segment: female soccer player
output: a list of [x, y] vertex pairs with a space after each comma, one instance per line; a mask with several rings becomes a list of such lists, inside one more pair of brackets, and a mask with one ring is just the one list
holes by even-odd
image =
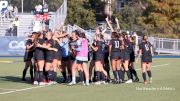
[[[75, 80], [75, 70], [76, 68], [81, 69], [82, 69], [82, 70], [79, 71], [82, 71], [83, 70], [86, 78], [86, 82], [85, 83], [88, 87], [89, 83], [89, 72], [87, 68], [88, 56], [88, 41], [85, 37], [85, 33], [84, 35], [82, 32], [80, 36], [79, 32], [75, 31], [76, 32], [72, 33], [72, 37], [74, 40], [78, 40], [76, 42], [76, 47], [75, 49], [76, 53], [75, 62], [73, 63], [72, 70], [72, 78], [73, 76], [72, 80], [73, 79], [71, 83], [68, 84], [71, 85], [72, 85], [76, 83]], [[83, 77], [85, 76], [81, 75], [80, 74], [80, 78], [81, 76]]]
[[[68, 35], [64, 36], [62, 39], [61, 37], [61, 41], [60, 46], [62, 47], [60, 47], [62, 55], [62, 63], [61, 67], [62, 71], [61, 72], [64, 78], [63, 82], [61, 83], [65, 83], [70, 81], [71, 79], [71, 71], [69, 59], [70, 59], [69, 54], [70, 53], [69, 50], [69, 42]], [[66, 67], [68, 71], [68, 78], [66, 75]]]
[[[120, 50], [120, 46], [122, 45], [121, 40], [120, 42], [119, 37], [117, 33], [116, 32], [112, 32], [111, 38], [113, 39], [110, 41], [109, 49], [111, 61], [112, 70], [113, 70], [114, 79], [114, 83], [122, 83], [121, 70], [120, 72], [121, 68], [121, 64], [122, 66], [121, 60], [122, 58]], [[118, 77], [119, 75], [119, 79]]]
[[124, 46], [122, 50], [123, 58], [123, 66], [128, 78], [128, 80], [124, 83], [132, 83], [132, 80], [130, 71], [128, 67], [130, 58], [130, 56], [129, 52], [130, 54], [129, 50], [130, 52], [129, 48], [130, 50], [129, 43], [130, 45], [127, 34], [128, 33], [124, 32], [122, 33], [124, 38], [123, 39], [123, 45], [124, 43], [123, 47]]
[[82, 78], [83, 76], [82, 67], [81, 66], [82, 62], [78, 60], [77, 59], [77, 51], [78, 53], [81, 49], [81, 45], [80, 34], [77, 30], [73, 32], [72, 35], [72, 40], [77, 42], [73, 43], [76, 45], [72, 45], [75, 47], [71, 47], [72, 49], [72, 53], [75, 54], [75, 60], [73, 64], [72, 65], [72, 81], [68, 84], [71, 85], [75, 85], [76, 83], [76, 72], [78, 69], [81, 81], [82, 82], [83, 82]]
[[139, 46], [139, 52], [136, 62], [138, 62], [138, 60], [142, 54], [141, 62], [141, 66], [143, 81], [144, 79], [144, 84], [147, 84], [148, 82], [146, 78], [146, 72], [147, 72], [149, 79], [149, 83], [152, 83], [151, 67], [152, 61], [153, 51], [151, 43], [148, 41], [148, 37], [145, 35], [142, 37], [142, 41]]
[[[36, 44], [35, 42], [36, 47], [34, 55], [35, 59], [35, 60], [37, 64], [34, 76], [34, 83], [32, 84], [36, 85], [40, 84], [38, 85], [44, 85], [43, 80], [43, 75], [44, 77], [43, 72], [43, 70], [45, 62], [44, 48], [41, 47], [46, 45], [44, 38], [43, 40], [43, 35], [44, 34], [40, 33], [39, 34]], [[38, 82], [39, 80], [39, 84]]]
[[56, 50], [58, 51], [53, 51], [53, 55], [52, 68], [50, 70], [52, 73], [52, 79], [51, 80], [53, 84], [54, 84], [58, 83], [56, 82], [57, 74], [57, 70], [60, 65], [61, 65], [61, 61], [62, 57], [59, 43], [59, 41], [58, 43], [59, 39], [55, 37], [54, 36], [55, 36], [59, 33], [56, 33], [54, 34], [52, 39], [53, 39], [53, 43], [52, 48], [58, 49]]
[[[134, 83], [135, 82], [139, 82], [139, 77], [138, 79], [137, 73], [134, 66], [135, 58], [135, 41], [136, 41], [134, 37], [132, 36], [129, 37], [130, 44], [129, 45], [130, 55], [129, 68], [131, 74], [132, 80], [134, 80]], [[134, 79], [133, 78], [133, 74], [135, 77], [135, 79]]]
[[[107, 73], [104, 69], [103, 66], [104, 58], [104, 54], [103, 47], [104, 49], [103, 45], [104, 47], [103, 36], [101, 33], [99, 36], [97, 36], [95, 40], [96, 40], [96, 46], [94, 47], [95, 46], [91, 46], [92, 48], [95, 52], [95, 68], [96, 74], [95, 72], [97, 79], [95, 84], [99, 85], [102, 84], [100, 83], [105, 84], [105, 81], [104, 74], [107, 78]], [[100, 82], [101, 81], [103, 82]]]
[[26, 41], [26, 49], [24, 57], [25, 67], [23, 71], [22, 81], [26, 81], [25, 77], [26, 75], [26, 73], [29, 67], [30, 67], [30, 71], [31, 81], [33, 82], [34, 77], [33, 76], [33, 68], [34, 70], [33, 65], [31, 60], [33, 57], [34, 50], [35, 48], [34, 44], [36, 33], [37, 32], [33, 32], [29, 39]]

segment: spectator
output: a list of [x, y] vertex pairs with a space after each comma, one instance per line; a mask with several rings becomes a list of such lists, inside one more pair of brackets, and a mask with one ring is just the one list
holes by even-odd
[[48, 13], [48, 6], [46, 2], [45, 2], [43, 6], [43, 13]]
[[40, 19], [39, 18], [35, 18], [33, 22], [33, 32], [37, 32], [42, 31], [42, 23]]
[[18, 9], [17, 6], [14, 6], [13, 9], [13, 14], [14, 18], [18, 13]]
[[17, 36], [19, 24], [19, 18], [17, 16], [13, 22], [14, 27], [13, 28], [13, 36]]
[[9, 18], [13, 18], [14, 17], [13, 14], [13, 7], [10, 3], [8, 7], [7, 8], [8, 13], [7, 11], [7, 17]]
[[13, 36], [13, 28], [14, 26], [13, 21], [10, 21], [10, 23], [8, 33], [10, 36]]
[[49, 20], [51, 19], [47, 18], [49, 19], [45, 20], [44, 24], [45, 22], [45, 29], [48, 30], [49, 30]]
[[38, 4], [40, 5], [35, 6], [36, 12], [36, 14], [41, 14], [42, 12], [42, 7], [43, 9], [42, 5]]

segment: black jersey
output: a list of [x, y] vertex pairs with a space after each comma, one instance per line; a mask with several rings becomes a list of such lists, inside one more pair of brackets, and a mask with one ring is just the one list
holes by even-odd
[[[53, 48], [53, 44], [54, 44], [52, 39], [48, 40], [46, 40], [46, 44], [49, 45], [50, 45], [51, 48]], [[52, 55], [53, 53], [53, 51], [51, 50], [46, 50], [45, 53], [46, 57], [48, 55]]]
[[[44, 40], [46, 39], [40, 38], [36, 41], [41, 45], [42, 45], [47, 42]], [[37, 50], [43, 50], [43, 48], [37, 47]]]
[[[45, 59], [44, 56], [44, 49], [39, 47], [36, 47], [34, 56], [35, 60], [44, 60]], [[41, 45], [45, 44], [45, 40], [41, 38], [40, 38], [36, 41]]]
[[[26, 42], [26, 46], [29, 45], [29, 46], [33, 44], [34, 42], [30, 39], [29, 38]], [[33, 52], [32, 51], [34, 50], [34, 46], [29, 49], [26, 48], [26, 50]]]
[[130, 62], [134, 62], [135, 60], [135, 54], [134, 49], [134, 45], [131, 41], [129, 45], [130, 58]]
[[134, 46], [132, 42], [129, 42], [128, 46], [128, 50], [130, 54], [133, 52], [134, 52]]
[[141, 57], [142, 62], [152, 62], [152, 57], [151, 50], [152, 44], [151, 46], [150, 42], [143, 42], [139, 45], [139, 49], [142, 50], [142, 59]]
[[109, 55], [108, 46], [106, 45], [104, 52], [104, 62], [107, 63], [109, 62]]
[[54, 48], [58, 49], [57, 53], [56, 51], [53, 51], [53, 59], [56, 59], [61, 60], [62, 57], [61, 52], [62, 54], [61, 48], [58, 42], [54, 40], [53, 39], [53, 43], [52, 48]]
[[142, 50], [142, 57], [145, 56], [152, 56], [151, 52], [151, 48], [152, 46], [150, 42], [143, 42], [139, 45], [139, 49]]
[[132, 46], [131, 48], [131, 44], [129, 40], [124, 40], [124, 47], [125, 45], [124, 50], [125, 52], [130, 53]]
[[[29, 48], [31, 49], [27, 49], [27, 47], [24, 55], [24, 62], [29, 61], [31, 61], [32, 57], [33, 57], [34, 47]], [[28, 45], [32, 45], [33, 43], [34, 42], [30, 39], [29, 38], [26, 42], [26, 47]]]
[[105, 45], [103, 41], [96, 41], [96, 47], [98, 47], [98, 50], [94, 53], [99, 54], [104, 54], [104, 49]]
[[110, 45], [112, 45], [111, 51], [114, 52], [120, 52], [120, 47], [122, 44], [123, 43], [119, 40], [117, 39], [113, 39], [110, 41]]
[[[95, 51], [92, 50], [92, 60], [95, 60]], [[96, 46], [96, 42], [93, 42], [92, 45], [94, 48]]]

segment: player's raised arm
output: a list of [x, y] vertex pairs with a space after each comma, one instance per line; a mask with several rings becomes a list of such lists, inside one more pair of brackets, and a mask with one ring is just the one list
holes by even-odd
[[112, 26], [109, 21], [108, 17], [105, 19], [107, 23], [110, 28], [111, 31], [114, 32], [114, 30]]

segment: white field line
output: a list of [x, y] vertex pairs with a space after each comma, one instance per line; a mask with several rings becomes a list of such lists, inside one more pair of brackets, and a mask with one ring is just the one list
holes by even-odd
[[[166, 66], [170, 64], [162, 64], [161, 65], [157, 65], [151, 66], [155, 68]], [[140, 68], [136, 69], [137, 71], [142, 69]]]
[[33, 89], [42, 88], [48, 86], [48, 85], [44, 86], [40, 86], [32, 87], [21, 89], [10, 91], [0, 93], [0, 95], [3, 95], [17, 92], [25, 91]]

